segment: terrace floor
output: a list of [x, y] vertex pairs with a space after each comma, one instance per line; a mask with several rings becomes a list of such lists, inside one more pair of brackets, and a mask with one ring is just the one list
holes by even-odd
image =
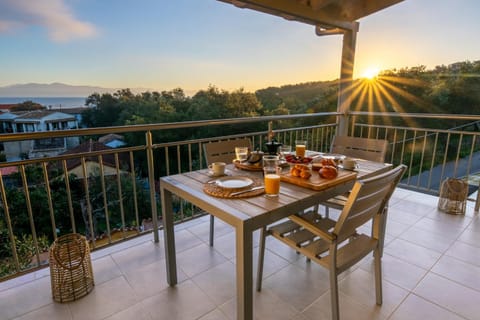
[[[176, 235], [179, 284], [171, 289], [166, 282], [163, 242], [154, 245], [151, 234], [91, 253], [96, 285], [90, 294], [75, 302], [61, 304], [52, 302], [48, 268], [11, 280], [0, 283], [0, 319], [63, 319], [169, 319], [186, 319], [219, 320], [235, 318], [235, 277], [234, 236], [232, 228], [216, 220], [216, 241], [213, 249], [207, 245], [209, 223], [208, 216], [176, 226]], [[340, 314], [342, 319], [422, 319], [480, 319], [480, 218], [473, 211], [473, 203], [469, 202], [466, 216], [455, 216], [436, 211], [437, 198], [398, 188], [391, 201], [383, 265], [384, 304], [380, 307], [375, 304], [372, 261], [370, 256], [340, 276]], [[307, 320], [330, 319], [330, 305], [328, 273], [317, 265], [307, 262], [293, 251], [273, 239], [267, 239], [267, 246], [263, 290], [255, 295], [255, 313], [257, 319], [284, 319]], [[254, 241], [258, 244], [258, 234]]]

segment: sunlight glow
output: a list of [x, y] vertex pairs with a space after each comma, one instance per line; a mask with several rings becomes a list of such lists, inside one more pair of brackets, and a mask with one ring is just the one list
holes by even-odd
[[370, 67], [363, 72], [362, 77], [368, 79], [372, 80], [373, 79], [377, 77], [380, 71], [380, 69], [376, 67]]

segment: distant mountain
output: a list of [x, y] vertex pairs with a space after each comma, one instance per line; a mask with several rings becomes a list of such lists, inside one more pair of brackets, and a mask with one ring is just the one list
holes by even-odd
[[[28, 83], [26, 84], [17, 84], [0, 87], [0, 97], [86, 97], [94, 93], [111, 93], [116, 92], [119, 88], [109, 88], [81, 85], [79, 86], [60, 83], [43, 84], [39, 83]], [[139, 88], [133, 88], [130, 90], [134, 93], [149, 91], [149, 89]]]

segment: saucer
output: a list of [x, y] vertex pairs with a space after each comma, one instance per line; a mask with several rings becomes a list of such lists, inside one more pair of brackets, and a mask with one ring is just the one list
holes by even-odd
[[231, 175], [230, 171], [226, 169], [224, 173], [219, 175], [215, 175], [213, 171], [209, 170], [207, 174], [210, 177], [214, 177], [218, 178], [227, 176]]

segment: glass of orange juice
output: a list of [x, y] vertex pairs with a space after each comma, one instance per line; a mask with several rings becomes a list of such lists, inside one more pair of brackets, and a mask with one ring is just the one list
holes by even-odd
[[307, 146], [307, 141], [305, 140], [296, 140], [295, 143], [295, 148], [296, 156], [299, 157], [305, 157], [306, 150]]
[[281, 168], [279, 165], [279, 156], [263, 156], [263, 162], [264, 178], [265, 192], [267, 197], [278, 197], [280, 190], [280, 178]]

